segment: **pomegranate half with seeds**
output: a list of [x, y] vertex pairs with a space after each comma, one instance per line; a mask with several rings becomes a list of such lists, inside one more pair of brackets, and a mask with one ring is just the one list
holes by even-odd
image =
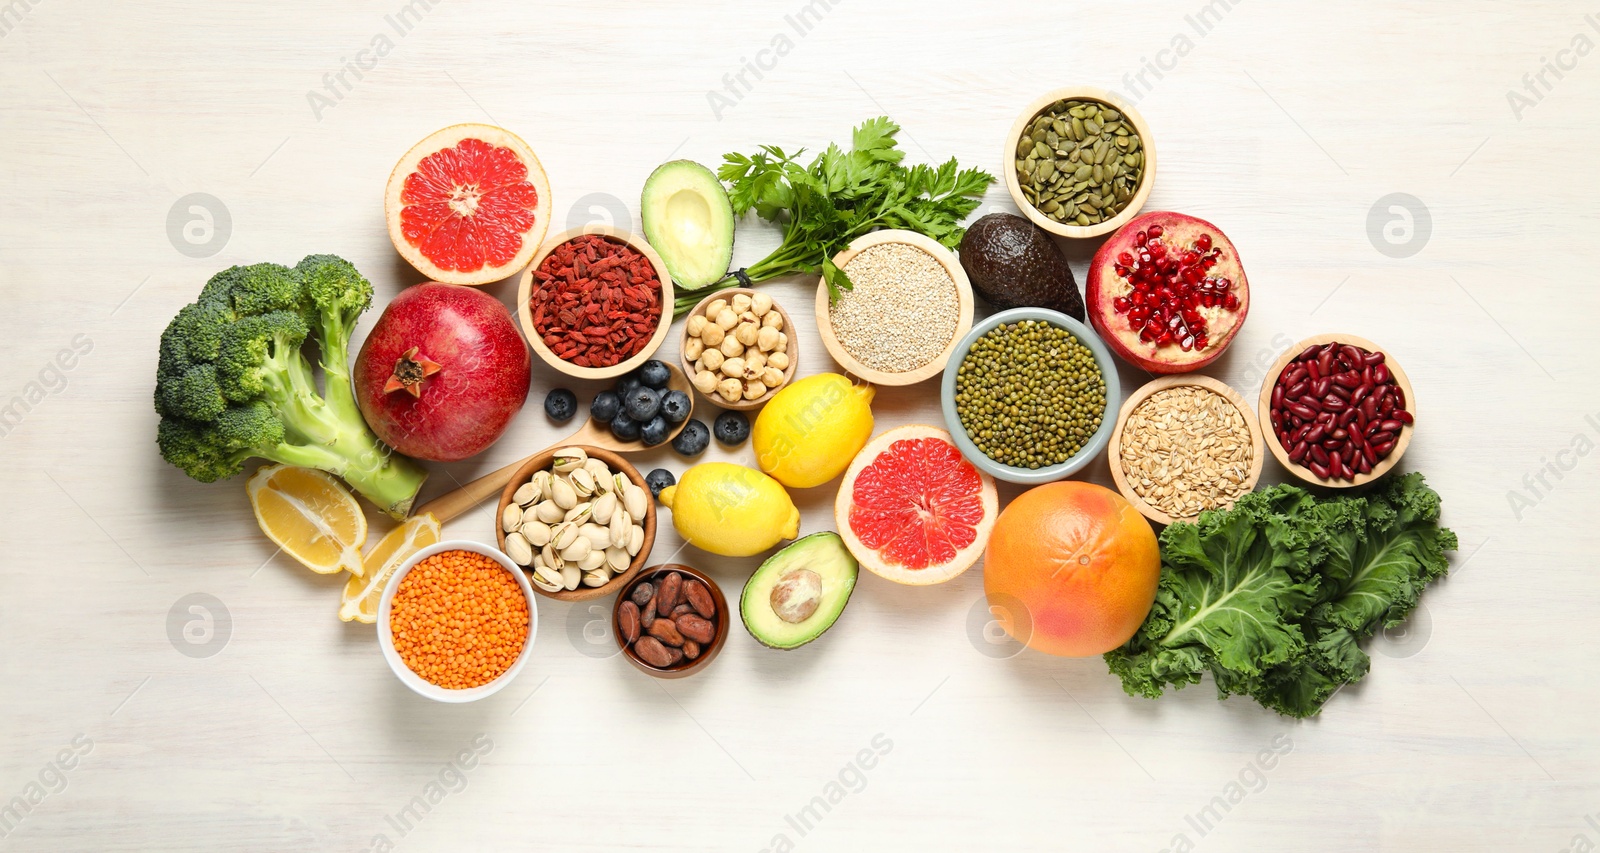
[[1170, 374], [1196, 370], [1214, 361], [1229, 345], [1244, 322], [1250, 303], [1248, 282], [1233, 244], [1216, 226], [1204, 220], [1174, 212], [1150, 212], [1135, 218], [1114, 234], [1094, 255], [1086, 285], [1086, 301], [1090, 322], [1109, 347], [1124, 360], [1153, 373]]

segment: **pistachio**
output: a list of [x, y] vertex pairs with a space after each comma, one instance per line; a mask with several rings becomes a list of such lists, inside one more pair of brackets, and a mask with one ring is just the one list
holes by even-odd
[[501, 521], [502, 531], [509, 533], [516, 530], [520, 525], [523, 514], [523, 510], [520, 504], [513, 502], [506, 505], [501, 515]]
[[552, 543], [542, 547], [540, 553], [540, 558], [546, 566], [559, 571], [563, 567], [564, 562], [554, 548]]
[[592, 504], [588, 502], [584, 502], [579, 504], [566, 512], [563, 518], [564, 521], [576, 523], [580, 525], [590, 520], [592, 512]]
[[632, 558], [626, 548], [612, 546], [607, 548], [602, 552], [607, 565], [613, 570], [617, 572], [625, 571], [631, 563]]
[[[595, 549], [591, 547], [578, 560], [578, 567], [585, 571], [591, 571], [605, 566], [605, 549]], [[588, 539], [579, 539], [579, 543], [587, 543]]]
[[602, 550], [609, 546], [609, 530], [607, 526], [591, 522], [580, 526], [580, 534], [588, 539], [594, 549]]
[[582, 571], [575, 565], [569, 564], [561, 567], [562, 587], [568, 591], [576, 589], [579, 585], [582, 577]]
[[552, 500], [563, 510], [570, 510], [579, 503], [579, 497], [573, 485], [567, 479], [559, 478], [551, 482]]
[[559, 592], [563, 587], [560, 572], [543, 565], [535, 567], [531, 580], [534, 585], [547, 592]]
[[650, 497], [645, 489], [630, 482], [623, 492], [623, 505], [631, 519], [642, 519], [646, 516], [650, 503]]
[[567, 474], [583, 466], [587, 459], [587, 453], [580, 447], [568, 447], [557, 450], [553, 456], [552, 467], [556, 474]]
[[553, 524], [563, 520], [564, 510], [552, 499], [548, 499], [534, 507], [535, 515], [538, 520], [547, 524]]
[[555, 476], [548, 470], [540, 470], [533, 475], [530, 482], [534, 487], [534, 489], [537, 494], [536, 501], [542, 501], [549, 497], [550, 489], [550, 485]]
[[580, 468], [569, 475], [570, 486], [578, 498], [588, 498], [594, 495], [597, 489], [595, 477], [589, 470]]
[[568, 545], [578, 536], [578, 526], [570, 522], [561, 522], [551, 528], [551, 537], [548, 543], [552, 551], [558, 553]]
[[633, 523], [631, 516], [625, 509], [620, 509], [613, 514], [609, 527], [610, 539], [610, 545], [614, 547], [621, 547], [627, 545], [630, 540]]
[[644, 533], [643, 528], [639, 526], [635, 526], [630, 534], [626, 549], [629, 556], [636, 556], [642, 548], [644, 539]]
[[601, 459], [590, 457], [584, 462], [583, 469], [589, 472], [595, 479], [598, 483], [609, 479], [611, 474], [609, 466]]
[[608, 524], [618, 504], [617, 492], [613, 490], [602, 495], [591, 503], [591, 518], [596, 524], [603, 525]]
[[542, 547], [550, 542], [553, 529], [548, 525], [538, 520], [533, 520], [525, 520], [520, 530], [521, 535], [534, 547]]
[[588, 587], [595, 588], [603, 586], [610, 581], [610, 573], [597, 567], [594, 569], [583, 573], [581, 580], [582, 585]]
[[594, 550], [586, 537], [577, 534], [577, 528], [573, 527], [570, 531], [573, 535], [571, 542], [558, 551], [563, 560], [573, 563], [579, 563], [587, 555]]
[[621, 493], [625, 491], [630, 482], [626, 475], [620, 472], [613, 474], [613, 492], [619, 495], [619, 501]]
[[513, 501], [520, 506], [526, 507], [536, 502], [539, 498], [539, 492], [531, 481], [520, 486], [513, 495]]
[[530, 566], [533, 562], [534, 553], [531, 544], [518, 532], [508, 532], [505, 537], [505, 546], [506, 554], [517, 564], [523, 566]]

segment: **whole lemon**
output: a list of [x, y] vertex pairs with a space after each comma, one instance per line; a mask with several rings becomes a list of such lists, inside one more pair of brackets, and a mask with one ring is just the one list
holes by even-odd
[[827, 482], [842, 474], [870, 438], [874, 423], [870, 405], [875, 393], [871, 385], [855, 385], [842, 374], [824, 373], [798, 380], [778, 391], [760, 412], [753, 425], [752, 442], [760, 468], [785, 485], [794, 488], [811, 488]]
[[751, 468], [730, 463], [712, 462], [697, 465], [685, 471], [676, 485], [662, 489], [659, 501], [671, 510], [674, 528], [690, 544], [715, 554], [737, 557], [754, 555], [798, 534], [800, 516], [797, 508], [777, 481]]

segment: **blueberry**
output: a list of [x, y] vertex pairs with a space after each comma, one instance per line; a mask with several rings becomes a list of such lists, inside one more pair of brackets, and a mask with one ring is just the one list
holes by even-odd
[[640, 429], [640, 438], [646, 447], [653, 447], [666, 441], [670, 429], [666, 420], [662, 416], [658, 415], [644, 423]]
[[740, 444], [750, 436], [750, 424], [745, 415], [736, 411], [723, 411], [714, 422], [714, 433], [718, 441], [726, 445], [733, 446]]
[[667, 487], [676, 484], [675, 476], [665, 468], [659, 468], [651, 471], [646, 477], [646, 484], [653, 497], [659, 498], [660, 492]]
[[614, 437], [622, 441], [634, 441], [640, 439], [640, 424], [623, 412], [614, 417], [610, 423], [610, 429]]
[[689, 415], [691, 410], [691, 402], [689, 396], [684, 392], [670, 389], [661, 396], [661, 413], [669, 423], [675, 424], [683, 422]]
[[654, 389], [665, 389], [670, 381], [672, 375], [666, 364], [658, 360], [648, 360], [636, 372], [641, 384]]
[[652, 388], [641, 386], [623, 396], [623, 400], [626, 414], [634, 420], [642, 423], [656, 417], [660, 409], [660, 394]]
[[563, 423], [572, 419], [576, 412], [577, 399], [573, 392], [564, 388], [557, 388], [549, 392], [544, 402], [544, 408], [547, 415], [553, 420], [559, 423]]
[[597, 394], [591, 405], [590, 414], [592, 418], [601, 423], [610, 423], [621, 411], [621, 399], [615, 391], [607, 390]]
[[614, 388], [620, 397], [625, 398], [632, 391], [638, 388], [642, 384], [639, 379], [636, 372], [623, 376], [617, 383]]
[[697, 419], [691, 419], [684, 426], [682, 430], [672, 443], [672, 447], [680, 454], [687, 457], [692, 457], [701, 453], [708, 447], [710, 439], [710, 431], [703, 422]]

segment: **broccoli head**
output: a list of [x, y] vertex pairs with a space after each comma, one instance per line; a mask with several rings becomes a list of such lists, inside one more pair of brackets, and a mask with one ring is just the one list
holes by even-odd
[[[162, 417], [156, 441], [164, 458], [198, 481], [210, 482], [236, 475], [251, 457], [324, 469], [344, 478], [352, 487], [398, 519], [406, 516], [426, 474], [417, 464], [385, 447], [368, 428], [354, 400], [349, 377], [349, 339], [358, 318], [372, 302], [372, 286], [350, 263], [333, 255], [311, 255], [294, 268], [268, 263], [232, 267], [216, 274], [204, 286], [197, 301], [181, 309], [161, 335], [154, 407]], [[314, 340], [323, 370], [323, 391], [302, 348]]]

